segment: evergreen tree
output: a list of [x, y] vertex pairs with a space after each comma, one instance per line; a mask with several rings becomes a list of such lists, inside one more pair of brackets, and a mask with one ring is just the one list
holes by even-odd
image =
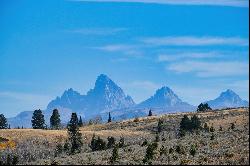
[[109, 113], [108, 123], [110, 123], [112, 120], [110, 112]]
[[160, 133], [163, 129], [164, 125], [164, 121], [161, 119], [160, 118], [158, 122], [157, 129], [158, 133]]
[[7, 120], [3, 114], [0, 114], [0, 129], [7, 129], [8, 126], [7, 121]]
[[197, 110], [197, 112], [203, 112], [212, 110], [210, 106], [209, 107], [208, 103], [203, 104], [202, 102], [198, 107]]
[[93, 135], [92, 138], [90, 145], [89, 145], [92, 150], [92, 151], [105, 150], [106, 148], [106, 142], [99, 137], [98, 137], [96, 140], [95, 135]]
[[186, 131], [184, 129], [180, 129], [179, 134], [180, 137], [184, 137], [186, 135]]
[[82, 135], [79, 131], [78, 120], [77, 114], [76, 113], [72, 113], [71, 119], [67, 126], [68, 132], [69, 141], [71, 145], [71, 154], [78, 153], [81, 151], [81, 147], [83, 143], [82, 142]]
[[197, 112], [202, 112], [204, 107], [203, 103], [202, 103], [198, 105]]
[[152, 116], [152, 110], [150, 108], [148, 116]]
[[61, 154], [63, 153], [64, 148], [62, 144], [57, 144], [56, 147], [54, 156], [56, 157]]
[[119, 147], [120, 148], [124, 147], [125, 143], [124, 137], [121, 137], [119, 141], [119, 145], [118, 143]]
[[110, 163], [114, 163], [116, 160], [117, 162], [117, 160], [119, 156], [118, 152], [119, 148], [118, 144], [117, 146], [116, 144], [113, 150], [112, 155], [110, 158]]
[[212, 108], [207, 104], [209, 103], [205, 103], [204, 106], [205, 110], [212, 110]]
[[155, 152], [156, 148], [157, 150], [158, 145], [155, 141], [154, 143], [148, 145], [147, 149], [146, 150], [146, 154], [143, 160], [143, 163], [149, 162], [148, 161], [153, 159]]
[[187, 115], [184, 115], [184, 116], [181, 121], [180, 124], [180, 129], [187, 130], [185, 131], [190, 131], [191, 129], [191, 122]]
[[79, 127], [83, 127], [83, 122], [81, 117], [81, 115], [78, 123]]
[[69, 153], [70, 149], [70, 143], [67, 141], [66, 141], [63, 147], [63, 150], [67, 153]]
[[115, 145], [115, 138], [113, 137], [108, 137], [107, 140], [108, 138], [107, 148], [113, 148]]
[[41, 110], [39, 109], [40, 110], [36, 110], [33, 112], [32, 121], [31, 119], [33, 129], [44, 129], [45, 127], [45, 123], [44, 116]]
[[60, 129], [61, 125], [60, 115], [58, 110], [56, 109], [54, 109], [51, 117], [50, 118], [50, 125], [52, 129], [58, 129], [56, 130]]
[[195, 130], [202, 128], [201, 127], [201, 123], [197, 116], [195, 114], [191, 119], [192, 129]]

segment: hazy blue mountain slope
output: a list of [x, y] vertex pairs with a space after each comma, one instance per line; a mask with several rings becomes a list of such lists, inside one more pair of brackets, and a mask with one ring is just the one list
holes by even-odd
[[241, 99], [235, 92], [229, 89], [227, 90], [226, 91], [221, 93], [220, 96], [213, 100], [208, 101], [205, 103], [208, 103], [211, 108], [216, 109], [222, 108], [235, 107], [249, 106], [249, 102], [246, 101]]

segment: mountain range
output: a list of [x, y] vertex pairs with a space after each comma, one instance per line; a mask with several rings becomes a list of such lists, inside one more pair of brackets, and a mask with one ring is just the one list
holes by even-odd
[[[99, 116], [106, 120], [109, 111], [112, 115], [115, 120], [119, 120], [143, 116], [147, 116], [149, 109], [153, 110], [153, 114], [161, 114], [173, 112], [188, 112], [195, 111], [196, 107], [187, 103], [182, 101], [169, 87], [165, 86], [157, 90], [153, 96], [142, 102], [137, 105], [130, 96], [126, 95], [122, 89], [106, 75], [102, 74], [97, 77], [94, 88], [89, 90], [86, 95], [82, 95], [76, 91], [71, 88], [65, 91], [64, 92], [61, 97], [56, 97], [55, 99], [48, 103], [47, 108], [43, 111], [45, 118], [47, 124], [49, 124], [49, 119], [51, 115], [53, 109], [57, 108], [61, 116], [61, 121], [66, 124], [70, 118], [72, 112], [75, 112], [79, 115], [86, 120]], [[220, 96], [214, 100], [206, 101], [213, 109], [218, 108], [249, 106], [248, 102], [241, 99], [236, 93], [231, 90], [226, 90], [228, 91], [222, 92]], [[33, 111], [26, 111], [22, 112], [15, 117], [8, 119], [8, 123], [13, 127], [21, 126], [26, 127], [31, 127], [31, 120]]]
[[241, 106], [245, 107], [249, 106], [249, 102], [245, 100], [243, 100], [233, 91], [229, 89], [224, 92], [221, 93], [220, 96], [213, 100], [207, 101], [206, 104], [207, 102], [209, 106], [214, 109], [228, 108], [241, 107]]

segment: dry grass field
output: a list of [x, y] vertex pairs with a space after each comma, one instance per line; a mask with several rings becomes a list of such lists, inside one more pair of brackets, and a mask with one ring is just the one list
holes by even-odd
[[[45, 130], [23, 129], [12, 129], [0, 130], [0, 137], [8, 139], [16, 143], [15, 148], [7, 148], [0, 150], [0, 155], [12, 153], [18, 156], [19, 164], [78, 164], [110, 164], [109, 159], [112, 154], [112, 149], [92, 152], [89, 146], [93, 133], [106, 141], [109, 136], [114, 137], [117, 141], [123, 136], [126, 146], [119, 148], [118, 154], [119, 154], [118, 160], [114, 164], [144, 164], [142, 161], [146, 152], [147, 146], [141, 146], [145, 138], [149, 143], [155, 141], [158, 121], [161, 118], [164, 122], [164, 129], [159, 135], [158, 146], [151, 164], [169, 164], [173, 165], [178, 164], [226, 164], [249, 165], [249, 108], [222, 110], [213, 112], [197, 113], [190, 113], [168, 114], [160, 116], [156, 116], [141, 118], [136, 121], [133, 119], [120, 122], [114, 122], [107, 124], [101, 124], [82, 127], [80, 130], [83, 136], [83, 143], [82, 152], [74, 155], [62, 154], [55, 157], [55, 149], [58, 144], [64, 144], [67, 138], [67, 130]], [[205, 123], [215, 128], [215, 132], [209, 132], [201, 131], [194, 133], [189, 133], [182, 137], [178, 135], [180, 121], [184, 114], [191, 116], [194, 114], [198, 115], [203, 125]], [[190, 153], [190, 149], [193, 144], [196, 148], [196, 152], [193, 157]], [[181, 152], [176, 151], [177, 145], [182, 149]], [[235, 124], [235, 128], [231, 129], [232, 122]], [[163, 148], [166, 152], [162, 154]]]

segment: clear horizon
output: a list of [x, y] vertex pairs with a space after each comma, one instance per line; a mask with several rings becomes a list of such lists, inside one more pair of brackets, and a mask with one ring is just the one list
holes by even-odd
[[241, 1], [231, 0], [219, 1], [209, 0], [205, 2], [200, 0], [196, 0], [188, 2], [181, 0], [148, 0], [139, 0], [135, 3], [129, 0], [95, 0], [91, 1], [79, 0], [33, 1], [29, 0], [15, 1], [2, 0], [0, 4], [1, 37], [0, 42], [0, 112], [7, 117], [12, 117], [23, 111], [32, 111], [36, 109], [44, 109], [50, 101], [59, 96], [67, 89], [72, 88], [82, 94], [86, 94], [89, 89], [93, 88], [98, 75], [105, 74], [124, 90], [125, 94], [130, 95], [137, 104], [153, 95], [155, 91], [163, 86], [167, 86], [175, 92], [180, 99], [193, 105], [218, 97], [223, 90], [232, 89], [243, 99], [249, 101], [249, 12], [248, 1]]

